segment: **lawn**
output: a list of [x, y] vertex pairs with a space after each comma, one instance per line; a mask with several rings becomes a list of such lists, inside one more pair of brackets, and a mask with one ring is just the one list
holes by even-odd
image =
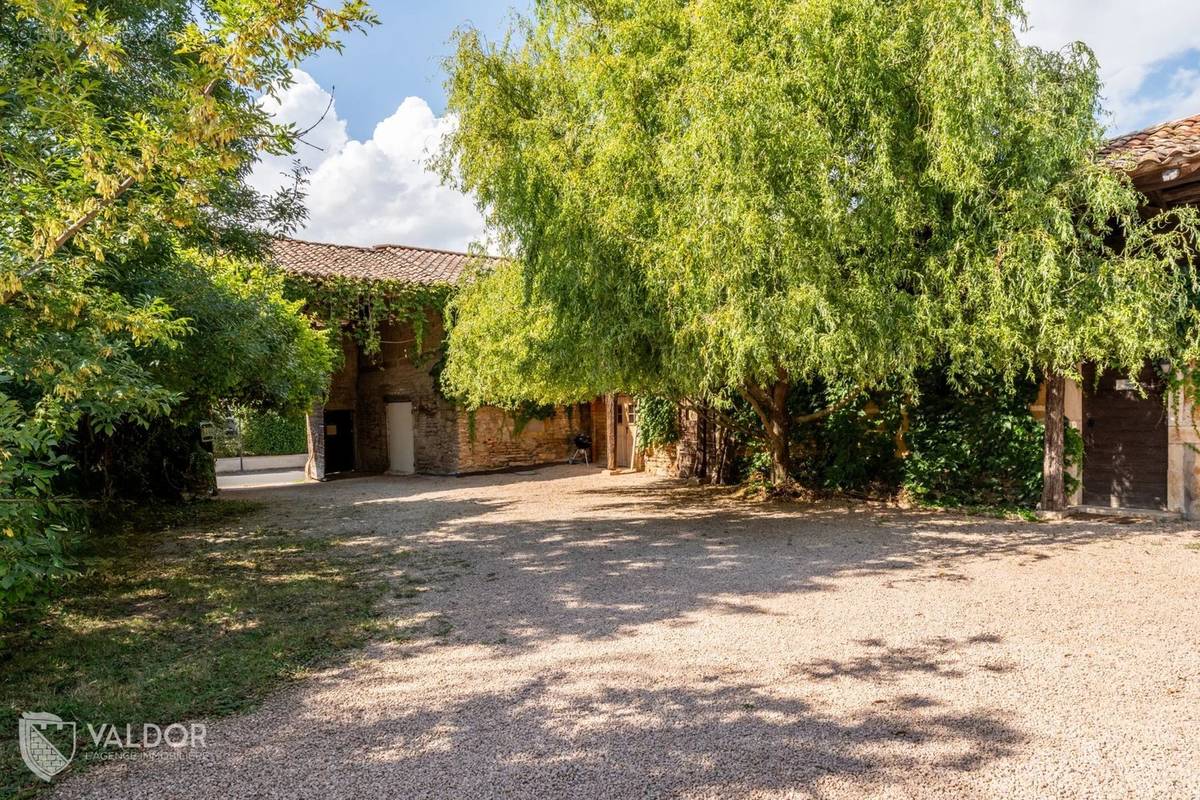
[[212, 501], [185, 507], [141, 512], [92, 536], [88, 573], [51, 604], [13, 616], [0, 629], [0, 694], [4, 699], [7, 721], [0, 729], [0, 796], [31, 797], [46, 786], [24, 767], [19, 752], [16, 721], [23, 711], [46, 711], [81, 722], [78, 751], [72, 770], [85, 763], [90, 740], [82, 730], [82, 723], [166, 724], [247, 711], [274, 690], [365, 641], [375, 625], [383, 581], [363, 566], [362, 557], [333, 539], [311, 537], [260, 523], [256, 503]]

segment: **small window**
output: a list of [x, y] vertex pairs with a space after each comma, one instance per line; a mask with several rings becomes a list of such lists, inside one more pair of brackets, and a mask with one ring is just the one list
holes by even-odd
[[617, 424], [623, 424], [623, 405], [619, 404], [616, 404], [616, 420]]

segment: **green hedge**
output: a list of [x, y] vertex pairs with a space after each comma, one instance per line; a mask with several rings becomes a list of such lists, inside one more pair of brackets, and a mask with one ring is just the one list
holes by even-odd
[[[990, 395], [929, 397], [910, 414], [911, 428], [907, 436], [911, 451], [903, 466], [903, 488], [916, 500], [931, 504], [953, 506], [980, 506], [1011, 509], [1033, 509], [1041, 498], [1042, 488], [1044, 425], [1029, 412], [1029, 404], [1036, 395], [1036, 387], [1024, 387], [1020, 390], [996, 392]], [[1067, 427], [1068, 464], [1078, 463], [1082, 454], [1082, 439], [1074, 429]]]
[[[241, 427], [243, 451], [245, 455], [289, 455], [307, 452], [306, 422], [304, 416], [284, 417], [273, 412], [259, 411], [239, 411], [235, 413]], [[238, 437], [220, 437], [215, 444], [214, 451], [218, 457], [229, 457], [238, 455]]]

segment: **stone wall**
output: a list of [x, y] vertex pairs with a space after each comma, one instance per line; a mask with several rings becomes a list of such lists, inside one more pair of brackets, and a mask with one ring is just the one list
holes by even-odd
[[460, 412], [457, 421], [458, 443], [458, 472], [462, 474], [565, 461], [574, 451], [572, 440], [574, 435], [591, 427], [593, 414], [584, 405], [557, 408], [553, 417], [545, 420], [530, 419], [518, 433], [513, 416], [502, 410], [492, 407], [481, 408], [473, 414]]
[[[386, 407], [388, 402], [412, 402], [414, 417], [414, 465], [417, 472], [429, 474], [454, 474], [458, 472], [457, 441], [458, 410], [453, 403], [441, 397], [436, 388], [431, 370], [436, 359], [436, 347], [443, 334], [440, 316], [431, 312], [426, 326], [424, 341], [418, 344], [412, 326], [405, 324], [387, 324], [382, 327], [380, 352], [371, 357], [360, 355], [358, 365], [356, 417], [355, 421], [359, 470], [384, 473], [389, 467], [387, 436]], [[414, 363], [414, 351], [421, 354]]]
[[713, 472], [718, 469], [718, 446], [716, 425], [710, 424], [698, 410], [685, 406], [680, 409], [678, 423], [680, 438], [677, 442], [644, 450], [643, 459], [646, 471], [656, 475], [675, 478], [696, 479], [707, 481], [713, 480]]
[[382, 328], [380, 352], [368, 357], [349, 335], [343, 338], [343, 365], [332, 378], [327, 402], [310, 416], [309, 477], [324, 478], [323, 411], [354, 411], [356, 469], [366, 472], [386, 472], [390, 466], [387, 433], [387, 403], [412, 402], [414, 418], [414, 466], [417, 473], [451, 475], [565, 461], [573, 451], [572, 438], [579, 432], [591, 433], [603, 453], [603, 402], [597, 416], [594, 403], [557, 409], [552, 419], [529, 421], [519, 433], [512, 417], [498, 408], [485, 408], [471, 415], [440, 395], [432, 373], [443, 332], [440, 314], [429, 312], [422, 342], [418, 345], [413, 327], [407, 324], [387, 324]]
[[353, 337], [345, 334], [342, 338], [342, 366], [332, 377], [327, 400], [323, 407], [329, 410], [355, 410], [357, 401], [358, 347]]
[[644, 450], [643, 461], [645, 471], [651, 474], [664, 477], [679, 477], [678, 460], [678, 445], [674, 443], [650, 448]]
[[607, 409], [605, 401], [603, 397], [591, 401], [589, 409], [590, 423], [588, 432], [592, 440], [592, 448], [591, 459], [593, 463], [603, 467], [607, 461]]

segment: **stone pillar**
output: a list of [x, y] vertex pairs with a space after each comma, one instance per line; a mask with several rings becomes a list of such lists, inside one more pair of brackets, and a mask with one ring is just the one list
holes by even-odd
[[305, 475], [310, 480], [325, 481], [325, 438], [324, 405], [316, 405], [306, 418], [307, 431], [308, 457], [305, 466]]
[[617, 432], [616, 409], [616, 395], [611, 393], [605, 396], [606, 420], [606, 465], [608, 470], [613, 471], [617, 470]]

